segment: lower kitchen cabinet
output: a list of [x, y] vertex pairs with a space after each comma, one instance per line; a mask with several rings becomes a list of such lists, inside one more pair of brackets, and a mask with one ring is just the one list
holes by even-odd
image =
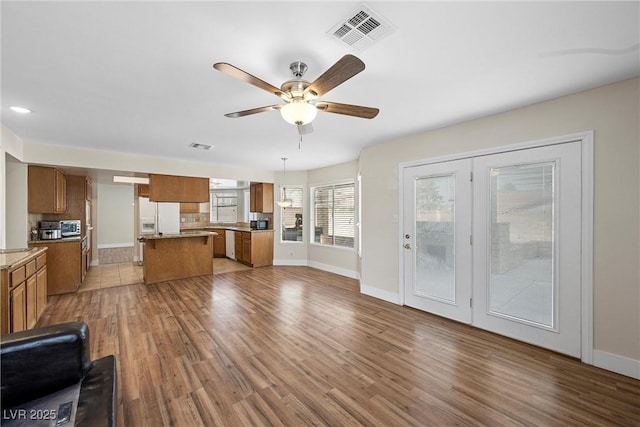
[[273, 230], [265, 230], [267, 231], [239, 232], [235, 232], [235, 250], [236, 260], [252, 267], [259, 267], [273, 265]]
[[26, 328], [29, 329], [33, 328], [37, 322], [37, 297], [36, 276], [35, 274], [26, 279], [26, 311]]
[[217, 233], [217, 235], [213, 237], [214, 246], [213, 250], [213, 254], [214, 258], [222, 258], [226, 257], [226, 244], [225, 229], [211, 229], [207, 231], [210, 231]]
[[11, 319], [8, 332], [19, 332], [26, 329], [26, 301], [27, 301], [25, 288], [25, 283], [23, 282], [10, 291], [9, 300], [10, 319]]
[[82, 258], [81, 239], [66, 241], [62, 240], [29, 242], [29, 247], [47, 247], [48, 267], [48, 295], [54, 295], [73, 292], [76, 292], [82, 281]]
[[1, 297], [0, 302], [0, 312], [2, 316], [0, 323], [2, 334], [22, 331], [35, 327], [46, 307], [47, 303], [47, 249], [31, 257], [27, 256], [24, 261], [18, 262], [7, 269], [3, 269], [0, 278]]

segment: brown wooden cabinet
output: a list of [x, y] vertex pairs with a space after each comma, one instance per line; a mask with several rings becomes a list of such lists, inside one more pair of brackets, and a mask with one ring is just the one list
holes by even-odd
[[250, 185], [250, 211], [260, 213], [273, 213], [273, 209], [274, 205], [273, 200], [274, 197], [273, 192], [273, 183], [262, 183], [252, 182]]
[[48, 268], [48, 279], [47, 283], [48, 295], [54, 295], [73, 292], [77, 291], [82, 279], [82, 258], [81, 239], [69, 241], [50, 241], [28, 242], [29, 247], [47, 247]]
[[36, 315], [39, 319], [46, 307], [48, 298], [47, 279], [47, 270], [46, 265], [38, 271], [36, 275]]
[[24, 282], [11, 289], [9, 298], [11, 323], [10, 324], [10, 332], [19, 332], [26, 329], [26, 297], [25, 284]]
[[198, 203], [180, 203], [180, 213], [199, 213], [200, 209], [200, 204]]
[[237, 261], [252, 267], [259, 267], [273, 265], [273, 231], [260, 231], [256, 232], [235, 232], [235, 253]]
[[149, 185], [147, 184], [138, 184], [138, 197], [149, 197]]
[[66, 211], [66, 178], [62, 172], [56, 168], [29, 165], [28, 170], [28, 209], [29, 213], [62, 213]]
[[205, 178], [154, 174], [149, 174], [149, 200], [156, 202], [183, 202], [196, 203], [209, 202], [209, 179]]
[[214, 258], [222, 258], [226, 257], [226, 237], [224, 229], [212, 229], [208, 231], [211, 231], [217, 233], [217, 235], [213, 237], [213, 254]]
[[35, 327], [47, 304], [47, 252], [41, 252], [37, 257], [27, 258], [23, 262], [18, 262], [9, 268], [2, 270], [0, 277], [0, 312], [1, 316], [0, 323], [2, 334], [21, 331]]
[[35, 273], [26, 280], [26, 289], [25, 287], [26, 295], [26, 328], [29, 329], [33, 328], [37, 322], [37, 281]]

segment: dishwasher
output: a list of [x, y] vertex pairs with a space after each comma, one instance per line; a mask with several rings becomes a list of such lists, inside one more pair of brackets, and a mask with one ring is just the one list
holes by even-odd
[[235, 232], [231, 230], [225, 230], [225, 253], [226, 257], [231, 259], [236, 260], [235, 251]]

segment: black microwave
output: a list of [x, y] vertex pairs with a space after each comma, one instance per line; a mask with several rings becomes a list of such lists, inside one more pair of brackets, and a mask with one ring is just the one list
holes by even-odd
[[267, 230], [268, 228], [268, 220], [252, 220], [251, 219], [250, 224], [251, 229], [258, 230]]

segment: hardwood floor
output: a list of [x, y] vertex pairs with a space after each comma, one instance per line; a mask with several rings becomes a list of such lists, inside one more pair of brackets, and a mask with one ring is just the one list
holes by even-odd
[[306, 267], [266, 267], [162, 283], [148, 286], [138, 284], [51, 297], [41, 325], [81, 319], [90, 326], [92, 357], [115, 354], [118, 360], [119, 400], [119, 422], [120, 426], [365, 425], [373, 426], [528, 425], [640, 425], [640, 381], [585, 365], [576, 360], [422, 312], [360, 295], [357, 281]]

